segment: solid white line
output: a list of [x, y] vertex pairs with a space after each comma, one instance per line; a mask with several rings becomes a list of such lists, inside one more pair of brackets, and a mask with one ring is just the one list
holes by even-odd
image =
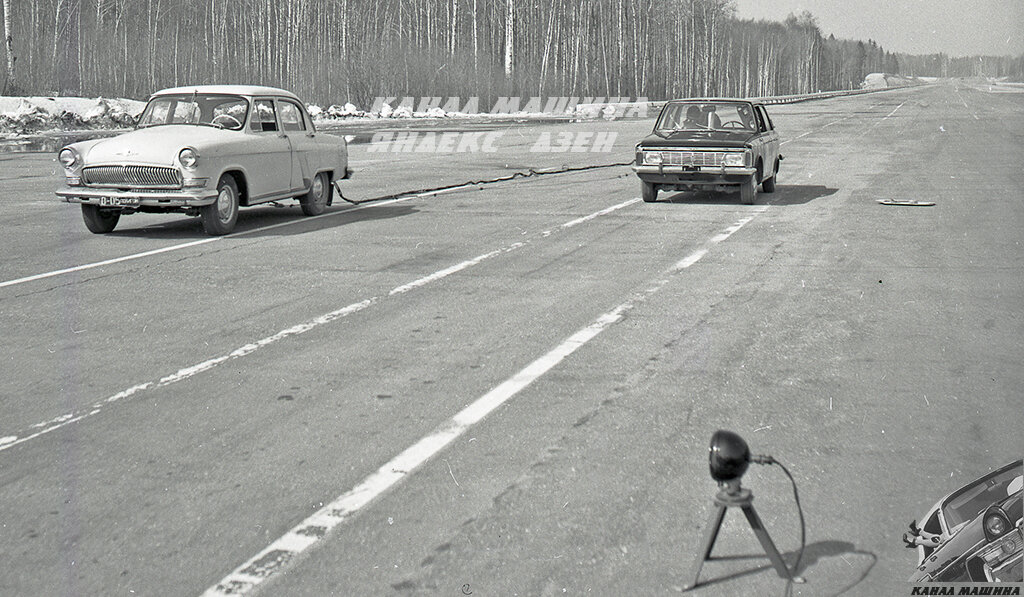
[[218, 241], [224, 237], [213, 237], [144, 252], [111, 259], [29, 276], [8, 281], [0, 282], [0, 288], [6, 287], [33, 281], [104, 266], [141, 258]]
[[[101, 412], [106, 406], [126, 399], [146, 390], [161, 388], [193, 377], [231, 360], [247, 356], [266, 346], [303, 333], [365, 309], [383, 299], [379, 295], [343, 307], [240, 347], [228, 353], [178, 370], [155, 381], [138, 384], [77, 411], [64, 414], [49, 420], [34, 424], [22, 431], [0, 437], [0, 452], [29, 441]], [[527, 245], [529, 241], [520, 241], [441, 270], [394, 288], [385, 296], [395, 296], [437, 281], [494, 257], [514, 251]], [[590, 220], [599, 215], [604, 215], [640, 200], [634, 199], [570, 222], [572, 224]], [[564, 223], [559, 229], [568, 229]], [[390, 200], [388, 203], [405, 199]], [[537, 237], [547, 236], [547, 232]], [[215, 238], [203, 242], [219, 240]]]
[[[66, 274], [96, 268], [127, 261], [139, 259], [155, 255], [219, 241], [225, 239], [263, 232], [286, 226], [290, 226], [309, 221], [311, 218], [303, 218], [246, 231], [242, 231], [219, 237], [207, 238], [162, 248], [72, 267], [24, 277], [7, 281], [0, 282], [0, 288], [16, 285]], [[322, 218], [349, 213], [370, 207], [372, 205], [361, 205], [348, 209], [335, 211], [316, 217]], [[421, 195], [413, 195], [375, 203], [372, 206], [379, 206], [415, 198]]]
[[301, 553], [318, 544], [333, 529], [403, 480], [473, 426], [560, 363], [610, 326], [622, 320], [626, 313], [666, 285], [673, 275], [697, 263], [713, 246], [722, 242], [768, 208], [764, 207], [710, 239], [703, 247], [681, 260], [667, 271], [665, 277], [630, 300], [605, 313], [542, 356], [467, 406], [426, 436], [407, 448], [351, 489], [339, 496], [290, 530], [203, 593], [203, 597], [218, 597], [247, 594], [289, 567]]

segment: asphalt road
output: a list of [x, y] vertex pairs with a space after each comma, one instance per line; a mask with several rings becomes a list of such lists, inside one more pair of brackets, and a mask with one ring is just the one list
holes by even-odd
[[[946, 81], [939, 85], [769, 108], [785, 142], [778, 190], [747, 207], [734, 195], [663, 193], [658, 204], [640, 203], [637, 179], [626, 166], [596, 168], [353, 205], [340, 201], [320, 218], [303, 218], [298, 207], [244, 209], [234, 235], [213, 239], [188, 217], [131, 215], [106, 237], [88, 234], [76, 207], [58, 203], [52, 154], [0, 156], [0, 595], [195, 595], [240, 578], [255, 582], [260, 595], [674, 595], [685, 586], [713, 505], [706, 446], [715, 429], [731, 429], [787, 466], [798, 485], [807, 531], [797, 595], [906, 595], [915, 557], [899, 541], [905, 526], [950, 491], [1024, 454], [1020, 430], [1024, 381], [1024, 97]], [[633, 144], [652, 127], [649, 119], [550, 124], [499, 124], [495, 153], [380, 152], [375, 145], [352, 145], [356, 178], [346, 183], [346, 197], [358, 201], [535, 169], [629, 162]], [[751, 556], [707, 562], [696, 595], [782, 595], [788, 587], [772, 570], [741, 515], [728, 513], [714, 555]], [[778, 467], [753, 467], [743, 479], [768, 530], [791, 564], [799, 546], [798, 518], [789, 481]], [[543, 152], [543, 134], [616, 134], [610, 152]], [[887, 206], [880, 199], [931, 201], [931, 207]]]

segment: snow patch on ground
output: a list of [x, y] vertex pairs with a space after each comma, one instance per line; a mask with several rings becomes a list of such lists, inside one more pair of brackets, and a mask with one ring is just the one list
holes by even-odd
[[[123, 129], [133, 127], [145, 106], [145, 102], [126, 99], [60, 97], [0, 97], [0, 137], [9, 138], [43, 132]], [[425, 111], [415, 111], [406, 105], [391, 106], [385, 103], [376, 111], [365, 111], [350, 103], [323, 108], [317, 105], [307, 105], [307, 109], [315, 122], [335, 122], [345, 120], [369, 121], [387, 119], [426, 119], [475, 118], [487, 117], [496, 119], [550, 117], [548, 113], [518, 112], [514, 114], [502, 114], [449, 112], [439, 107], [433, 107]], [[585, 117], [595, 117], [599, 111], [600, 107], [593, 110], [594, 114], [581, 114]], [[580, 112], [581, 104], [575, 111]]]
[[57, 97], [0, 97], [0, 134], [15, 135], [53, 130], [81, 130], [123, 128], [133, 126], [145, 106], [145, 102], [124, 99]]
[[869, 73], [861, 84], [861, 89], [881, 89], [914, 85], [920, 83], [918, 79], [886, 73]]

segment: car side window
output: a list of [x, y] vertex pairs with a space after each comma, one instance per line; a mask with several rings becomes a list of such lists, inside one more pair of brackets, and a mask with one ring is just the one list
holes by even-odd
[[302, 108], [293, 102], [287, 101], [279, 101], [279, 105], [282, 129], [285, 131], [301, 131], [306, 129], [305, 123], [302, 114]]
[[269, 132], [278, 130], [277, 119], [274, 105], [272, 100], [255, 100], [254, 107], [250, 127], [254, 132]]
[[755, 110], [754, 110], [758, 126], [758, 130], [761, 132], [766, 132], [767, 130], [762, 111], [759, 106], [755, 106]]
[[769, 130], [774, 130], [774, 125], [766, 109], [762, 105], [761, 110], [763, 114]]
[[[939, 515], [939, 511], [935, 510], [921, 528], [925, 532], [935, 535], [940, 535], [942, 531]], [[935, 547], [928, 546], [924, 546], [925, 557], [929, 556]]]

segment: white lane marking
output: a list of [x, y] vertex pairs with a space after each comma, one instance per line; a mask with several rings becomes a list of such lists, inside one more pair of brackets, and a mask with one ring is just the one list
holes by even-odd
[[6, 287], [70, 273], [86, 270], [163, 253], [218, 241], [223, 237], [214, 237], [144, 252], [77, 266], [24, 277], [7, 281], [0, 282], [0, 288]]
[[[126, 399], [143, 391], [160, 388], [188, 379], [231, 360], [247, 356], [264, 347], [290, 337], [298, 335], [365, 309], [382, 300], [383, 296], [373, 296], [280, 331], [272, 335], [240, 347], [225, 355], [213, 358], [181, 369], [156, 381], [138, 384], [77, 411], [61, 415], [52, 419], [31, 425], [26, 429], [0, 438], [0, 452], [39, 437], [100, 412], [109, 405]], [[438, 271], [393, 289], [385, 296], [395, 296], [439, 280], [489, 259], [525, 247], [531, 240], [514, 243]], [[574, 226], [582, 221], [588, 221], [599, 215], [605, 215], [637, 202], [640, 198], [636, 198], [567, 223]], [[571, 227], [563, 224], [558, 228], [563, 230]], [[538, 238], [548, 236], [549, 231], [544, 232]]]
[[478, 264], [478, 263], [502, 253], [510, 252], [525, 245], [523, 241], [482, 255], [438, 271], [414, 281], [397, 287], [389, 291], [388, 295], [391, 296], [404, 293]]
[[[0, 288], [11, 286], [105, 266], [187, 248], [215, 242], [225, 239], [263, 232], [286, 226], [296, 225], [303, 222], [308, 222], [310, 218], [299, 219], [235, 233], [219, 237], [212, 237], [170, 246], [162, 248], [72, 267], [28, 276], [16, 279], [0, 282]], [[426, 193], [358, 206], [349, 209], [334, 211], [317, 217], [322, 218], [349, 213], [373, 206], [379, 206], [420, 197], [424, 197], [434, 193]]]
[[900, 104], [893, 110], [882, 119], [882, 121], [886, 120], [887, 119], [896, 113], [906, 102], [904, 102]]
[[246, 594], [285, 570], [303, 552], [317, 545], [333, 529], [410, 475], [473, 426], [560, 363], [610, 326], [622, 320], [626, 313], [666, 285], [675, 274], [697, 263], [713, 246], [722, 242], [767, 209], [763, 207], [712, 238], [702, 247], [673, 265], [661, 279], [575, 333], [548, 352], [467, 406], [426, 436], [414, 443], [352, 488], [318, 510], [204, 592], [202, 597], [217, 597]]
[[[830, 122], [818, 128], [807, 131], [797, 136], [780, 142], [780, 147], [788, 143], [799, 139], [814, 133], [819, 132], [833, 125], [853, 117], [855, 115], [853, 114], [848, 115]], [[880, 104], [881, 102], [869, 105], [867, 109], [869, 110]]]
[[[433, 281], [475, 265], [480, 262], [502, 253], [510, 252], [524, 246], [526, 242], [518, 242], [513, 244], [452, 266], [391, 290], [388, 295], [400, 294], [429, 283]], [[640, 201], [639, 197], [628, 201], [612, 206], [591, 214], [564, 223], [559, 226], [559, 230], [564, 230], [580, 224], [611, 213]], [[547, 230], [539, 234], [543, 237], [551, 235], [553, 230]]]
[[615, 211], [636, 203], [640, 201], [640, 198], [635, 198], [620, 204], [611, 206], [603, 210], [594, 213], [562, 224], [560, 228], [564, 229], [572, 227], [588, 221], [611, 213]]

